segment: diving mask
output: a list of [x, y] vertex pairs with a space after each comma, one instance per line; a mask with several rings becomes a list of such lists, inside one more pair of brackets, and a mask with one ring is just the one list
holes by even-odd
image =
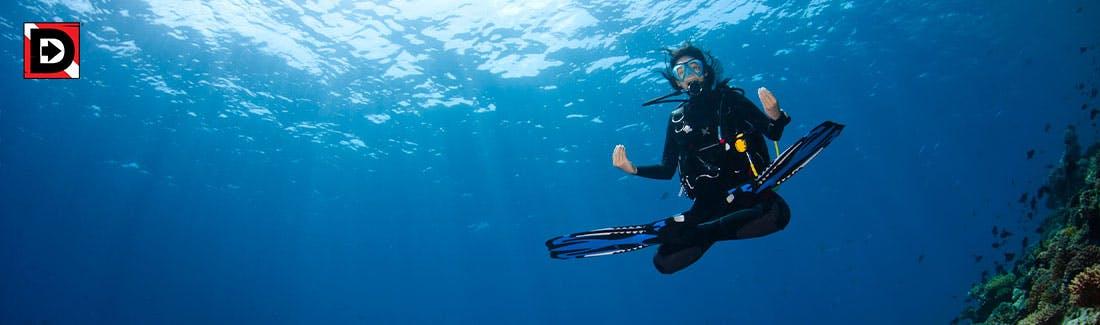
[[679, 83], [691, 76], [703, 77], [704, 71], [704, 63], [698, 59], [692, 59], [682, 63], [675, 64], [672, 68], [673, 75]]

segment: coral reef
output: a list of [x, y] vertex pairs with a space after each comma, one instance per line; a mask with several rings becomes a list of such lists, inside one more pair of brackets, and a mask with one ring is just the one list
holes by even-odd
[[[1040, 306], [1037, 311], [1029, 314], [1017, 323], [1021, 325], [1058, 324], [1064, 313], [1063, 306], [1052, 304], [1043, 302], [1045, 303], [1040, 303]], [[991, 324], [1011, 324], [1011, 322], [988, 322]], [[989, 319], [993, 319], [998, 315], [995, 315]]]
[[1082, 308], [1073, 313], [1066, 315], [1063, 324], [1068, 325], [1091, 325], [1100, 324], [1100, 309], [1094, 309]]
[[1090, 267], [1076, 275], [1073, 279], [1068, 287], [1071, 302], [1077, 306], [1088, 307], [1100, 307], [1100, 263]]
[[999, 273], [975, 285], [969, 292], [972, 302], [955, 321], [967, 321], [977, 324], [1100, 324], [1100, 144], [1092, 145], [1082, 154], [1074, 129], [1069, 128], [1065, 136], [1066, 151], [1059, 166], [1052, 171], [1046, 185], [1040, 188], [1040, 195], [1047, 194], [1047, 206], [1052, 209], [1039, 228], [1043, 238], [1039, 244], [1029, 248], [1022, 260], [1010, 269], [998, 269]]
[[[980, 303], [978, 308], [972, 312], [984, 315], [992, 314], [999, 315], [1006, 309], [1012, 310], [1014, 283], [1016, 279], [1015, 274], [1007, 273], [997, 275], [983, 284], [979, 284], [972, 288], [969, 294], [973, 297], [980, 297]], [[999, 314], [997, 310], [1003, 310]]]
[[1072, 256], [1066, 266], [1064, 279], [1069, 280], [1074, 278], [1079, 275], [1079, 273], [1090, 267], [1100, 263], [1100, 246], [1093, 245], [1089, 245], [1073, 252]]

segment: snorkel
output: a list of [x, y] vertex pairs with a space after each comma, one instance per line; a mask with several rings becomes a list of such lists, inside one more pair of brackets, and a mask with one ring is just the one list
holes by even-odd
[[689, 97], [694, 97], [702, 94], [704, 88], [701, 80], [696, 79], [689, 82], [687, 85], [686, 89], [678, 89], [668, 94], [649, 100], [642, 104], [643, 107], [662, 103], [685, 102], [689, 101], [691, 99], [668, 99], [668, 98], [682, 95], [686, 93]]
[[693, 80], [687, 84], [687, 90], [682, 89], [678, 89], [671, 93], [657, 97], [643, 103], [642, 107], [665, 103], [674, 103], [672, 102], [680, 103], [689, 101], [691, 99], [668, 99], [668, 98], [682, 95], [686, 93], [691, 97], [697, 96], [703, 92], [703, 82], [698, 80]]

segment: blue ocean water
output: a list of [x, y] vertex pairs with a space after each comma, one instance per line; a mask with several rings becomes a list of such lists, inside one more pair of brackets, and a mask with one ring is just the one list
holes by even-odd
[[[1019, 252], [1018, 239], [1035, 234], [1019, 196], [1040, 186], [1062, 152], [1062, 130], [1073, 124], [1088, 144], [1097, 136], [1090, 114], [1100, 82], [1100, 4], [1089, 1], [916, 2], [912, 1], [457, 1], [329, 2], [52, 0], [7, 2], [0, 12], [3, 103], [0, 107], [0, 324], [435, 323], [933, 324], [949, 322], [965, 305], [966, 291], [1007, 252]], [[640, 102], [671, 91], [658, 74], [666, 59], [660, 50], [688, 41], [712, 51], [736, 87], [769, 87], [793, 119], [780, 145], [787, 145], [824, 119], [848, 124], [844, 134], [781, 191], [794, 213], [787, 229], [763, 238], [719, 243], [692, 267], [671, 276], [657, 273], [650, 262], [655, 248], [615, 256], [566, 261], [549, 259], [543, 242], [552, 236], [600, 227], [648, 222], [686, 210], [691, 201], [677, 196], [678, 183], [627, 176], [609, 164], [612, 146], [623, 143], [635, 164], [658, 161], [670, 106], [641, 108]], [[77, 80], [22, 80], [22, 22], [81, 21], [81, 78]], [[1009, 248], [991, 248], [991, 226], [1015, 232]]]

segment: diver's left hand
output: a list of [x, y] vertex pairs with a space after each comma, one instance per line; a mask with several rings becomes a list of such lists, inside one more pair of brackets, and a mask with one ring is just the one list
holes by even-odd
[[758, 90], [758, 95], [762, 104], [764, 105], [764, 110], [767, 116], [772, 120], [778, 120], [781, 116], [780, 107], [775, 97], [769, 90], [764, 87], [760, 87]]

